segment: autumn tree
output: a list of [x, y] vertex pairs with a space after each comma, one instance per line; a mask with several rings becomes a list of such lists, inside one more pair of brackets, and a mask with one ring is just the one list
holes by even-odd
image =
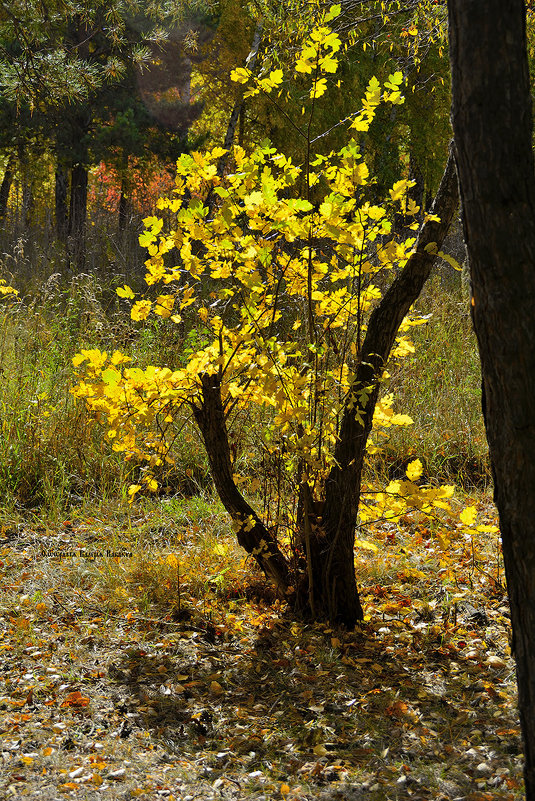
[[[416, 182], [410, 193], [415, 197], [427, 195], [429, 202], [440, 181], [444, 165], [444, 154], [451, 134], [449, 120], [449, 66], [446, 43], [447, 16], [445, 6], [435, 4], [428, 0], [414, 0], [401, 4], [394, 0], [381, 3], [348, 0], [341, 5], [341, 13], [333, 23], [333, 30], [340, 36], [339, 69], [329, 82], [330, 104], [317, 105], [309, 134], [316, 152], [325, 153], [343, 146], [345, 131], [339, 120], [352, 113], [355, 97], [362, 96], [371, 73], [383, 82], [393, 70], [402, 70], [405, 80], [405, 104], [394, 107], [379, 107], [369, 131], [360, 138], [369, 166], [376, 179], [374, 188], [379, 200], [398, 177], [400, 159], [407, 159]], [[241, 107], [238, 137], [241, 145], [256, 144], [266, 136], [277, 146], [299, 162], [304, 158], [305, 142], [288, 122], [287, 113], [294, 119], [299, 116], [307, 91], [306, 82], [298, 77], [282, 85], [283, 111], [263, 95], [248, 97]], [[287, 74], [303, 39], [321, 18], [322, 4], [299, 0], [283, 5], [267, 0], [254, 4], [262, 23], [262, 38], [258, 62], [264, 70], [281, 68]], [[226, 58], [243, 58], [233, 37], [249, 23], [241, 42], [252, 42], [255, 25], [247, 2], [234, 0], [226, 5], [225, 23], [229, 8], [234, 8], [233, 25], [221, 24], [215, 38], [226, 51]], [[212, 77], [200, 90], [210, 95], [209, 111], [229, 104], [229, 89], [220, 75], [215, 82]], [[214, 70], [210, 43], [202, 70]], [[235, 13], [241, 5], [241, 15]]]
[[[145, 463], [130, 493], [157, 487], [157, 475], [166, 467], [176, 416], [189, 407], [203, 439], [216, 489], [231, 517], [240, 543], [274, 582], [282, 595], [313, 616], [352, 627], [363, 616], [354, 571], [355, 532], [358, 512], [364, 520], [371, 510], [398, 520], [409, 503], [425, 513], [443, 507], [453, 489], [418, 485], [422, 464], [412, 464], [405, 481], [395, 482], [374, 500], [360, 498], [362, 470], [371, 428], [406, 422], [394, 415], [389, 398], [378, 399], [390, 353], [408, 353], [409, 309], [425, 283], [457, 206], [456, 172], [450, 157], [433, 209], [416, 235], [393, 238], [391, 219], [397, 209], [412, 217], [419, 209], [407, 196], [408, 177], [395, 182], [383, 207], [366, 200], [365, 190], [372, 179], [354, 136], [367, 132], [380, 103], [402, 104], [402, 73], [394, 72], [382, 86], [376, 78], [370, 79], [361, 106], [351, 117], [350, 138], [339, 152], [308, 158], [300, 168], [266, 141], [249, 153], [236, 146], [224, 175], [218, 168], [224, 148], [179, 158], [175, 197], [159, 202], [164, 215], [147, 218], [140, 243], [148, 249], [146, 284], [160, 294], [138, 298], [128, 286], [118, 290], [120, 296], [134, 300], [131, 319], [141, 321], [154, 314], [180, 326], [183, 316], [196, 312], [202, 342], [182, 367], [129, 367], [125, 355], [84, 349], [73, 361], [83, 372], [75, 391], [98, 415], [105, 415], [114, 449]], [[229, 427], [237, 409], [260, 408], [267, 424], [260, 438], [267, 458], [281, 466], [278, 494], [293, 499], [287, 514], [260, 512], [245, 492], [255, 477], [238, 475], [229, 440]], [[340, 38], [328, 25], [341, 10], [334, 6], [301, 45], [294, 68], [297, 76], [309, 76], [308, 119], [327, 90], [327, 79], [336, 72]], [[279, 68], [260, 78], [243, 66], [233, 72], [249, 96], [276, 93], [285, 77]], [[307, 119], [295, 124], [307, 140]], [[291, 529], [289, 548], [282, 541], [285, 527]], [[306, 187], [303, 196], [295, 192], [298, 184]]]
[[498, 508], [510, 604], [519, 693], [519, 707], [524, 741], [526, 798], [535, 800], [535, 522], [535, 346], [535, 178], [532, 139], [532, 103], [526, 47], [526, 7], [522, 0], [465, 2], [449, 0], [449, 16], [453, 103], [452, 113], [463, 210], [465, 237], [469, 254], [472, 289], [472, 314], [481, 358], [483, 387], [483, 408], [492, 465], [495, 501]]

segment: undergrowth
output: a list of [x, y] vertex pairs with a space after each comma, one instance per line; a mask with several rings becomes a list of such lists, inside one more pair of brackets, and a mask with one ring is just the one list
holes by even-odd
[[[83, 347], [122, 348], [142, 366], [161, 361], [163, 355], [179, 364], [188, 348], [195, 347], [195, 329], [169, 332], [158, 322], [133, 327], [112, 298], [111, 287], [101, 286], [94, 276], [82, 275], [68, 280], [56, 273], [21, 301], [0, 307], [0, 428], [0, 489], [5, 510], [24, 512], [30, 509], [56, 520], [80, 503], [95, 503], [100, 499], [124, 498], [136, 468], [123, 462], [112, 450], [103, 426], [91, 419], [81, 404], [76, 404], [70, 394], [72, 379], [71, 357]], [[415, 354], [390, 368], [388, 391], [394, 391], [396, 409], [411, 416], [415, 423], [409, 427], [394, 427], [382, 453], [369, 463], [368, 479], [383, 481], [403, 475], [408, 461], [417, 457], [424, 462], [426, 478], [454, 482], [464, 488], [485, 488], [490, 481], [480, 403], [480, 384], [478, 356], [460, 280], [454, 276], [447, 281], [438, 278], [431, 282], [418, 302], [418, 311], [430, 315], [426, 324], [414, 330]], [[194, 495], [209, 489], [211, 482], [202, 445], [193, 423], [185, 418], [179, 422], [172, 453], [175, 463], [160, 480], [160, 496]], [[241, 473], [261, 471], [263, 459], [255, 432], [263, 425], [261, 417], [242, 416], [232, 427], [232, 453]]]

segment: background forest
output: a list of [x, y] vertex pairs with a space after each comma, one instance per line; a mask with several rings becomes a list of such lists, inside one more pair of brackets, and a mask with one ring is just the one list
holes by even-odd
[[[282, 549], [305, 601], [277, 595], [254, 548], [242, 549], [214, 485], [202, 432], [189, 408], [152, 416], [130, 404], [120, 415], [82, 388], [104, 382], [127, 359], [147, 376], [153, 364], [179, 373], [209, 349], [223, 302], [225, 273], [199, 275], [194, 294], [181, 277], [180, 314], [165, 307], [170, 294], [152, 296], [150, 276], [166, 237], [175, 237], [161, 264], [194, 269], [214, 235], [207, 222], [225, 208], [224, 184], [253, 160], [284, 153], [289, 178], [261, 191], [295, 205], [295, 226], [334, 194], [310, 182], [311, 166], [341, 156], [332, 181], [352, 159], [366, 165], [366, 176], [351, 189], [361, 208], [373, 209], [363, 249], [375, 283], [360, 283], [343, 328], [347, 331], [401, 273], [442, 181], [451, 136], [446, 4], [435, 0], [342, 0], [338, 7], [295, 0], [67, 3], [14, 3], [0, 12], [0, 422], [0, 552], [4, 618], [1, 734], [7, 768], [5, 791], [16, 797], [99, 797], [236, 798], [513, 799], [521, 792], [521, 760], [503, 563], [489, 488], [490, 474], [480, 403], [479, 362], [470, 320], [470, 292], [461, 227], [456, 216], [425, 285], [387, 365], [364, 463], [354, 558], [365, 619], [354, 632], [339, 628], [318, 612], [320, 579], [311, 570], [310, 521], [321, 521], [318, 497], [324, 468], [307, 438], [309, 419], [297, 420], [298, 448], [274, 429], [275, 412], [260, 403], [229, 403], [229, 451], [236, 482]], [[341, 338], [334, 324], [312, 341], [310, 318], [304, 341], [311, 357], [299, 370], [308, 377], [323, 359], [338, 362]], [[277, 336], [300, 344], [301, 307], [285, 299]], [[259, 225], [242, 194], [231, 228], [250, 235]], [[333, 239], [356, 215], [350, 206], [325, 235]], [[317, 392], [312, 430], [321, 428], [318, 397], [331, 401], [326, 382]], [[190, 263], [178, 232], [182, 226], [194, 241]], [[143, 433], [143, 445], [123, 445], [133, 429]], [[320, 64], [319, 46], [336, 61], [336, 70]], [[396, 257], [384, 256], [393, 241], [400, 242]], [[244, 282], [236, 295], [258, 291]]]
[[[14, 365], [2, 386], [4, 431], [1, 485], [5, 502], [68, 508], [69, 497], [120, 493], [123, 467], [106, 450], [99, 455], [80, 408], [70, 399], [70, 358], [85, 345], [134, 349], [144, 364], [162, 362], [160, 354], [191, 348], [196, 339], [194, 320], [172, 332], [157, 319], [137, 326], [127, 319], [114, 290], [126, 282], [141, 290], [146, 254], [138, 242], [144, 219], [155, 213], [157, 198], [172, 195], [178, 155], [223, 144], [236, 109], [240, 112], [233, 134], [236, 143], [249, 149], [267, 137], [299, 165], [303, 160], [302, 144], [284, 115], [298, 119], [302, 114], [302, 88], [291, 82], [285, 85], [285, 107], [279, 111], [265, 95], [242, 99], [239, 86], [230, 80], [231, 68], [244, 64], [254, 40], [259, 14], [263, 20], [261, 54], [269, 53], [269, 67], [290, 63], [304, 33], [315, 22], [312, 10], [307, 18], [301, 13], [227, 2], [220, 7], [180, 4], [178, 19], [139, 19], [140, 9], [122, 12], [105, 36], [100, 29], [112, 11], [89, 9], [63, 31], [60, 18], [29, 40], [19, 59], [33, 66], [28, 75], [4, 64], [6, 91], [2, 99], [4, 172], [0, 194], [3, 278], [17, 288], [23, 302], [5, 309], [2, 357]], [[386, 17], [360, 2], [346, 3], [336, 23], [345, 46], [339, 70], [344, 87], [330, 86], [329, 101], [316, 110], [313, 121], [314, 152], [326, 152], [344, 143], [345, 129], [338, 123], [355, 109], [372, 74], [381, 80], [400, 67], [406, 80], [404, 105], [379, 109], [364, 142], [367, 163], [376, 180], [367, 192], [380, 202], [401, 176], [415, 181], [410, 193], [423, 210], [432, 200], [444, 167], [449, 137], [448, 65], [445, 56], [444, 8], [415, 3]], [[416, 420], [409, 430], [395, 431], [374, 468], [396, 471], [404, 460], [424, 455], [431, 475], [479, 485], [488, 480], [478, 398], [478, 381], [462, 275], [442, 262], [419, 305], [429, 322], [415, 333], [426, 348], [416, 346], [409, 369], [394, 368], [390, 381], [398, 408]], [[207, 483], [201, 454], [177, 459], [170, 489], [192, 491], [192, 480]], [[51, 50], [59, 60], [66, 59], [85, 76], [82, 87], [69, 80], [70, 71], [48, 75], [31, 60]], [[458, 224], [450, 234], [449, 251], [462, 263], [465, 256]], [[5, 45], [12, 50], [21, 46], [7, 20]], [[67, 430], [79, 431], [80, 443], [64, 435]], [[436, 375], [444, 376], [437, 394]], [[450, 394], [452, 385], [463, 389]]]

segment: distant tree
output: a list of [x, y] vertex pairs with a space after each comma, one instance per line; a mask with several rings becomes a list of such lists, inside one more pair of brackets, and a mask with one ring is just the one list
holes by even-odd
[[[166, 3], [140, 4], [135, 0], [104, 2], [100, 0], [86, 0], [81, 4], [72, 0], [47, 6], [32, 1], [4, 8], [0, 20], [0, 91], [18, 126], [20, 109], [27, 109], [41, 120], [41, 133], [50, 140], [56, 162], [55, 189], [56, 229], [59, 238], [68, 243], [71, 260], [80, 269], [84, 264], [88, 182], [88, 169], [107, 147], [122, 177], [125, 200], [128, 192], [128, 158], [151, 149], [172, 162], [182, 150], [189, 124], [199, 110], [189, 99], [188, 92], [163, 95], [168, 88], [188, 85], [191, 80], [191, 64], [181, 57], [182, 41], [207, 4], [180, 2], [171, 9]], [[169, 79], [172, 70], [168, 69], [165, 85], [161, 66], [174, 58], [173, 67], [182, 59], [181, 68]], [[12, 171], [7, 169], [4, 176], [6, 192]], [[121, 225], [125, 223], [124, 202], [121, 206]]]
[[513, 631], [513, 650], [516, 660], [521, 724], [524, 742], [526, 799], [535, 800], [535, 492], [535, 197], [532, 104], [526, 45], [526, 6], [522, 0], [449, 0], [450, 53], [452, 73], [452, 113], [463, 210], [464, 230], [469, 257], [472, 286], [472, 315], [480, 352], [483, 384], [483, 407], [494, 480], [494, 495], [499, 515]]

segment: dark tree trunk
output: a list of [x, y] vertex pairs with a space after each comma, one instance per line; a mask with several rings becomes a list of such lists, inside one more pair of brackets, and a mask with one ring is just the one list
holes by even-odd
[[79, 271], [85, 267], [86, 236], [87, 201], [88, 179], [88, 170], [84, 164], [78, 163], [71, 168], [71, 185], [68, 232], [70, 243], [70, 254], [75, 267]]
[[[321, 593], [324, 610], [332, 622], [340, 622], [351, 628], [363, 616], [355, 581], [353, 548], [360, 496], [361, 478], [368, 437], [372, 428], [373, 416], [379, 393], [380, 381], [401, 323], [421, 291], [430, 274], [436, 255], [449, 229], [458, 205], [458, 187], [453, 157], [450, 153], [446, 169], [431, 211], [440, 217], [440, 222], [426, 221], [420, 229], [415, 250], [372, 314], [369, 322], [358, 365], [342, 419], [338, 441], [335, 451], [335, 465], [331, 470], [326, 483], [322, 527], [325, 539], [320, 548], [321, 556], [320, 564], [314, 566], [314, 576], [321, 574]], [[366, 400], [362, 407], [359, 399], [364, 396]], [[358, 417], [354, 411], [358, 407], [360, 412]]]
[[225, 508], [236, 526], [238, 543], [254, 557], [266, 576], [272, 580], [277, 588], [283, 595], [287, 593], [289, 586], [289, 576], [288, 565], [273, 536], [240, 493], [234, 482], [225, 413], [221, 396], [220, 379], [217, 374], [211, 375], [205, 374], [201, 377], [202, 385], [202, 404], [194, 409], [194, 416], [203, 437], [212, 475], [217, 492]]
[[425, 180], [420, 166], [414, 154], [411, 149], [409, 157], [409, 176], [415, 183], [409, 190], [409, 197], [419, 206], [420, 210], [418, 216], [419, 220], [423, 219], [426, 207], [425, 206]]
[[22, 185], [22, 197], [23, 201], [22, 205], [23, 221], [24, 228], [28, 229], [31, 223], [32, 216], [34, 209], [34, 198], [33, 183], [30, 176], [26, 175]]
[[11, 154], [8, 161], [0, 187], [0, 219], [4, 219], [7, 213], [10, 190], [13, 182], [15, 167], [15, 156]]
[[68, 171], [63, 167], [58, 165], [55, 172], [55, 210], [56, 234], [59, 241], [65, 242], [67, 238], [68, 228], [68, 208], [67, 204], [68, 190]]
[[525, 3], [521, 0], [449, 0], [450, 54], [452, 69], [452, 114], [460, 182], [465, 234], [471, 271], [473, 320], [481, 358], [484, 398], [483, 406], [494, 479], [494, 494], [499, 516], [510, 604], [519, 694], [519, 709], [524, 742], [526, 796], [529, 801], [535, 800], [535, 307], [535, 178], [532, 138], [532, 114], [526, 42]]
[[[228, 151], [232, 148], [235, 138], [238, 122], [244, 123], [244, 91], [242, 88], [239, 92], [230, 116], [223, 144], [223, 148]], [[245, 66], [252, 71], [256, 63], [262, 39], [263, 27], [263, 23], [260, 19], [257, 24], [253, 38], [251, 49], [246, 59]], [[228, 153], [224, 153], [218, 160], [217, 167], [217, 174], [223, 177], [228, 160]], [[211, 216], [215, 199], [212, 187], [209, 192], [205, 202]], [[243, 139], [243, 131], [241, 128], [240, 133], [240, 139]]]
[[[241, 115], [244, 101], [243, 94], [245, 93], [241, 90], [232, 110], [227, 129], [223, 144], [224, 149], [230, 149], [234, 141], [235, 137], [236, 128]], [[246, 66], [249, 70], [253, 70], [255, 66], [262, 39], [263, 27], [261, 19], [257, 24], [253, 38], [251, 49], [246, 60]], [[221, 157], [218, 163], [218, 174], [223, 175], [227, 159], [226, 155]]]
[[128, 223], [129, 210], [128, 193], [128, 183], [127, 179], [123, 177], [121, 181], [119, 204], [118, 213], [118, 227], [120, 234], [126, 230]]
[[22, 142], [18, 147], [18, 153], [19, 173], [22, 191], [22, 222], [24, 229], [28, 229], [30, 224], [33, 211], [34, 203], [33, 182], [31, 170], [28, 164], [28, 154]]

